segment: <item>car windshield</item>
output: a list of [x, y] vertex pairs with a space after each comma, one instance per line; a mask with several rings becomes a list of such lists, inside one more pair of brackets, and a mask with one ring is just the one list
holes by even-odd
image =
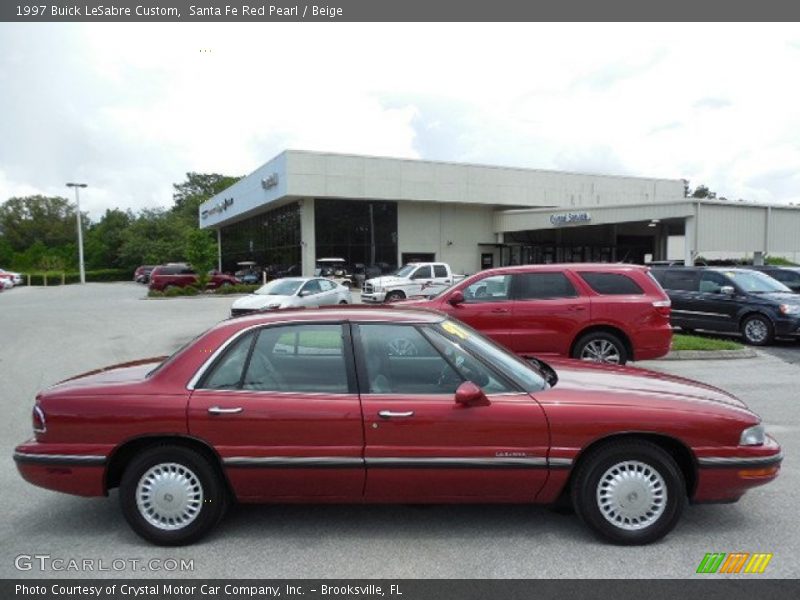
[[746, 292], [753, 293], [791, 292], [788, 287], [765, 274], [755, 271], [730, 271], [725, 273], [726, 276], [737, 284], [740, 288]]
[[432, 326], [434, 330], [458, 345], [462, 346], [472, 354], [487, 361], [504, 374], [518, 383], [528, 392], [535, 392], [547, 389], [548, 385], [542, 376], [529, 364], [462, 323], [448, 320], [442, 322]]
[[416, 265], [406, 265], [392, 274], [399, 277], [407, 277], [416, 267]]
[[293, 280], [282, 279], [278, 279], [270, 282], [253, 292], [258, 295], [268, 295], [287, 296], [294, 295], [302, 284], [304, 283], [304, 280], [292, 279]]

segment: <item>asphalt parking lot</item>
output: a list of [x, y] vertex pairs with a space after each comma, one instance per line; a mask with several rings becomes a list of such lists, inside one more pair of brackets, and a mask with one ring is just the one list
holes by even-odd
[[161, 559], [193, 560], [194, 570], [170, 573], [170, 577], [459, 578], [598, 578], [615, 577], [690, 578], [706, 552], [770, 552], [775, 555], [763, 577], [797, 577], [800, 573], [800, 523], [797, 506], [800, 484], [796, 457], [800, 455], [799, 344], [783, 348], [794, 361], [762, 352], [756, 359], [652, 362], [639, 364], [708, 382], [737, 394], [763, 417], [768, 429], [782, 443], [786, 457], [782, 474], [775, 483], [752, 491], [735, 505], [690, 506], [676, 529], [664, 540], [651, 546], [630, 548], [610, 546], [594, 539], [575, 517], [532, 506], [237, 506], [206, 540], [186, 548], [158, 548], [141, 541], [125, 524], [114, 493], [109, 499], [86, 499], [50, 492], [25, 483], [18, 475], [11, 456], [15, 445], [31, 436], [30, 412], [35, 391], [72, 375], [127, 360], [168, 353], [227, 315], [232, 297], [145, 300], [145, 287], [125, 283], [45, 288], [19, 288], [0, 295], [0, 408], [0, 485], [4, 500], [0, 518], [0, 577], [164, 576], [165, 572], [127, 568], [118, 572], [90, 573], [15, 569], [15, 558], [20, 555], [48, 555], [53, 558], [142, 560]]

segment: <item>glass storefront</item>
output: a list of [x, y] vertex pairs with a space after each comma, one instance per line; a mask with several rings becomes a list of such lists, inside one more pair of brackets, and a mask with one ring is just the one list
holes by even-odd
[[268, 267], [273, 271], [283, 271], [294, 265], [300, 265], [301, 257], [301, 230], [299, 205], [295, 202], [223, 227], [221, 232], [223, 271], [233, 272], [237, 270], [237, 262], [254, 261], [261, 267]]
[[397, 267], [397, 202], [327, 199], [315, 199], [316, 258], [343, 258], [350, 266], [359, 263], [369, 266], [378, 265], [384, 269]]

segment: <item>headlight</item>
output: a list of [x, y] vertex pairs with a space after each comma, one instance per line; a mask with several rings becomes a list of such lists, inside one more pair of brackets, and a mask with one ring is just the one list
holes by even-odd
[[273, 304], [268, 304], [267, 307], [269, 309], [277, 309], [281, 308], [282, 305], [279, 303], [271, 303]]
[[800, 305], [794, 304], [781, 304], [779, 309], [782, 314], [789, 315], [796, 315], [800, 314]]
[[765, 438], [765, 432], [763, 424], [759, 424], [745, 429], [741, 434], [739, 444], [743, 446], [750, 446], [763, 445]]

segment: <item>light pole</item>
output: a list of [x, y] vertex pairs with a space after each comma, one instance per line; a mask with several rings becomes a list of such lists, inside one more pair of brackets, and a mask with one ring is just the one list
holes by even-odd
[[77, 208], [77, 227], [78, 239], [79, 261], [80, 283], [85, 285], [85, 275], [83, 250], [82, 227], [82, 223], [80, 207], [79, 192], [79, 188], [85, 188], [89, 185], [85, 183], [78, 183], [70, 182], [66, 184], [69, 187], [74, 188]]

